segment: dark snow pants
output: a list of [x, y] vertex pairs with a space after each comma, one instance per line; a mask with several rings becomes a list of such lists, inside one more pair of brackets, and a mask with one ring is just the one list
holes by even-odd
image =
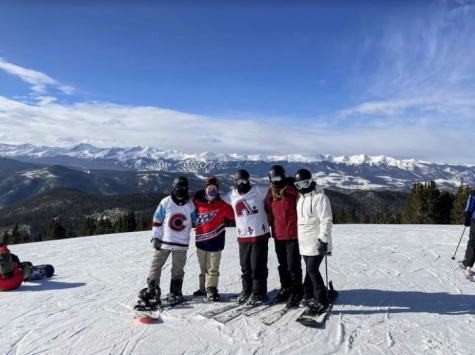
[[469, 240], [467, 244], [467, 248], [465, 253], [465, 257], [463, 261], [463, 265], [466, 266], [473, 267], [473, 266], [475, 262], [475, 219], [473, 219], [472, 218], [470, 227]]
[[242, 283], [243, 291], [247, 293], [261, 294], [265, 295], [267, 292], [267, 284], [268, 270], [267, 266], [268, 254], [268, 238], [262, 241], [249, 243], [239, 243], [239, 249], [240, 263], [242, 275]]
[[306, 266], [306, 274], [305, 278], [304, 287], [305, 297], [308, 299], [315, 298], [319, 302], [323, 304], [328, 304], [328, 297], [325, 286], [324, 281], [321, 274], [319, 270], [320, 265], [325, 255], [317, 255], [315, 256], [303, 256]]
[[282, 288], [287, 288], [291, 290], [291, 293], [302, 295], [302, 277], [301, 256], [299, 250], [298, 240], [290, 240], [284, 241], [275, 239], [275, 249], [277, 256], [279, 266], [278, 269], [281, 285]]

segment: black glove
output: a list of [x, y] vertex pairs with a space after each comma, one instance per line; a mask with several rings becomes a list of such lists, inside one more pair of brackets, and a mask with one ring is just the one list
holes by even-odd
[[323, 255], [327, 254], [328, 250], [328, 243], [325, 243], [318, 239], [319, 243], [318, 247], [318, 251], [319, 255]]
[[160, 239], [156, 238], [152, 238], [151, 243], [152, 241], [154, 249], [158, 251], [158, 250], [162, 249], [161, 248], [162, 243]]
[[463, 222], [464, 226], [469, 227], [471, 224], [471, 218], [472, 213], [468, 211], [465, 211], [463, 217]]

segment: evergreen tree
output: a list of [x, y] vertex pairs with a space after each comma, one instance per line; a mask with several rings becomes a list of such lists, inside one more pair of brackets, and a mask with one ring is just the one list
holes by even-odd
[[469, 185], [464, 186], [462, 183], [457, 190], [454, 199], [453, 205], [450, 214], [450, 220], [452, 224], [461, 224], [463, 221], [463, 214], [465, 210], [468, 198], [471, 192], [471, 189]]
[[439, 202], [440, 192], [435, 181], [431, 181], [424, 184], [423, 193], [423, 201], [421, 210], [422, 216], [420, 223], [427, 224], [435, 224], [439, 223], [440, 219], [440, 204]]
[[90, 236], [94, 235], [96, 228], [95, 220], [94, 219], [90, 217], [86, 217], [86, 218], [84, 221], [79, 233], [80, 236]]
[[361, 219], [361, 223], [366, 224], [370, 224], [371, 222], [370, 216], [368, 215], [364, 212], [362, 212]]
[[52, 240], [65, 239], [66, 237], [66, 230], [59, 221], [56, 220], [49, 225], [46, 233], [43, 240]]
[[405, 206], [402, 213], [402, 223], [407, 224], [418, 224], [423, 223], [423, 213], [422, 208], [424, 202], [423, 199], [423, 185], [419, 182], [414, 183]]
[[454, 195], [453, 194], [445, 190], [441, 192], [439, 199], [439, 219], [438, 223], [441, 224], [450, 224], [451, 222], [451, 211], [453, 208], [454, 199]]
[[95, 235], [108, 234], [115, 232], [111, 222], [109, 218], [105, 218], [104, 215], [98, 222], [97, 226], [95, 230]]
[[356, 213], [355, 209], [350, 209], [346, 215], [346, 222], [344, 222], [350, 224], [354, 224], [358, 223], [357, 220]]

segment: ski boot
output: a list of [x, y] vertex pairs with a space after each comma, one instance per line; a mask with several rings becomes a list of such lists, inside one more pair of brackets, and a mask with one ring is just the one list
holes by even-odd
[[251, 292], [246, 292], [248, 291], [243, 290], [239, 295], [236, 302], [240, 304], [242, 304], [246, 303], [249, 298], [250, 298], [251, 294]]
[[290, 288], [286, 288], [282, 287], [280, 291], [275, 297], [272, 301], [273, 304], [276, 304], [281, 303], [288, 300], [291, 294], [291, 292]]
[[247, 304], [252, 305], [258, 304], [262, 303], [268, 299], [266, 293], [252, 293], [248, 300]]
[[289, 298], [286, 305], [287, 308], [291, 308], [298, 307], [302, 299], [302, 294], [300, 293], [292, 293]]

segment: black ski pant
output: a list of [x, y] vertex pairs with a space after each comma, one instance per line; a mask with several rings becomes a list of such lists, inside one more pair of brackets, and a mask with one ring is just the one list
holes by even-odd
[[325, 255], [317, 255], [315, 256], [303, 256], [306, 266], [306, 274], [305, 278], [304, 287], [305, 297], [308, 299], [315, 298], [319, 302], [323, 304], [328, 304], [328, 297], [326, 288], [321, 274], [319, 270], [320, 265]]
[[472, 218], [470, 227], [469, 240], [467, 244], [467, 248], [465, 253], [465, 257], [463, 261], [463, 265], [466, 266], [473, 267], [473, 266], [475, 262], [475, 219], [473, 219]]
[[267, 292], [267, 284], [268, 270], [267, 266], [268, 256], [268, 238], [262, 241], [247, 243], [239, 243], [240, 264], [242, 273], [242, 283], [243, 291], [247, 293], [261, 294], [265, 295]]
[[278, 269], [280, 279], [281, 287], [286, 288], [291, 290], [291, 293], [301, 295], [303, 294], [302, 285], [302, 277], [301, 256], [299, 250], [298, 240], [280, 240], [274, 239], [275, 243], [275, 249], [277, 256], [279, 266]]

